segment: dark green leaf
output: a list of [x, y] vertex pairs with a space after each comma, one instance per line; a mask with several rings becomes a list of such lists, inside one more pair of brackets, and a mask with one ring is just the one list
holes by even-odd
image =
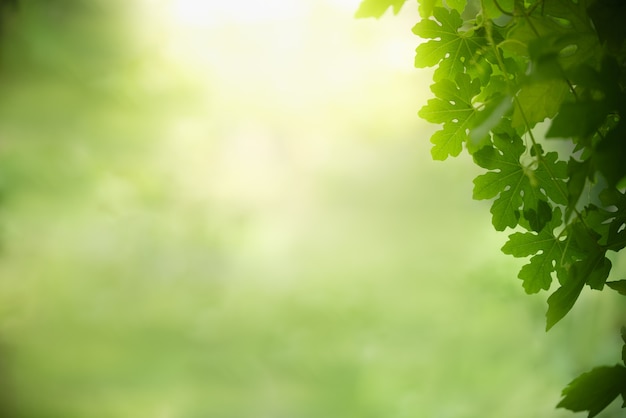
[[524, 216], [532, 230], [538, 232], [542, 230], [547, 223], [551, 221], [552, 217], [552, 209], [546, 201], [542, 199], [538, 199], [538, 203], [537, 208], [529, 208], [524, 210]]
[[602, 191], [599, 196], [602, 203], [606, 209], [599, 212], [603, 217], [603, 222], [600, 226], [606, 227], [600, 231], [606, 234], [604, 244], [610, 249], [614, 251], [619, 251], [626, 246], [626, 193], [622, 193], [616, 189], [608, 188]]
[[548, 330], [563, 318], [572, 308], [579, 296], [585, 284], [588, 283], [594, 288], [600, 288], [605, 282], [611, 267], [610, 261], [604, 256], [604, 252], [599, 251], [583, 259], [573, 263], [566, 275], [562, 280], [562, 286], [558, 289], [548, 298], [547, 325], [546, 329]]
[[605, 101], [587, 101], [585, 102], [577, 102], [573, 103], [567, 102], [562, 104], [545, 137], [556, 138], [587, 137], [594, 133], [601, 125], [605, 120], [610, 109]]
[[502, 251], [515, 257], [523, 257], [532, 256], [529, 263], [522, 267], [518, 276], [523, 282], [523, 286], [528, 294], [539, 292], [541, 289], [548, 290], [552, 281], [552, 272], [556, 270], [565, 259], [566, 246], [565, 242], [554, 235], [553, 230], [561, 224], [561, 212], [557, 207], [550, 223], [538, 233], [517, 233], [511, 234], [506, 244], [502, 247]]
[[601, 172], [608, 182], [610, 187], [615, 187], [626, 175], [626, 164], [623, 163], [626, 161], [626, 122], [621, 120], [617, 127], [610, 131], [597, 145], [593, 159], [597, 169]]
[[620, 281], [616, 281], [606, 282], [606, 285], [612, 289], [615, 290], [622, 295], [626, 295], [626, 280], [618, 280]]
[[[559, 62], [565, 68], [599, 57], [600, 46], [595, 32], [586, 11], [586, 1], [575, 2], [570, 0], [551, 0], [543, 3], [541, 7], [535, 7], [532, 14], [518, 18], [513, 27], [507, 34], [507, 39], [511, 44], [517, 46], [516, 54], [530, 56], [532, 52], [527, 50], [532, 45], [540, 48], [533, 50], [533, 58], [547, 54], [567, 52], [559, 55]], [[570, 44], [574, 48], [567, 48]]]
[[492, 222], [496, 230], [502, 231], [508, 227], [513, 228], [518, 224], [520, 212], [533, 210], [539, 214], [539, 201], [548, 199], [556, 203], [567, 204], [566, 185], [564, 180], [567, 176], [567, 167], [565, 162], [557, 161], [557, 155], [553, 152], [531, 158], [525, 165], [519, 160], [526, 149], [521, 139], [517, 135], [495, 134], [493, 139], [494, 145], [485, 147], [473, 154], [474, 160], [478, 165], [491, 171], [478, 177], [474, 181], [474, 198], [479, 200], [497, 197], [492, 206], [491, 211], [493, 216]]
[[574, 412], [585, 411], [589, 412], [588, 417], [590, 418], [595, 416], [604, 409], [618, 396], [626, 389], [626, 368], [620, 365], [616, 365], [612, 367], [599, 367], [581, 375], [570, 383], [564, 390], [562, 394], [564, 397], [557, 406], [561, 408], [565, 408]]
[[569, 91], [568, 84], [561, 79], [550, 80], [530, 83], [523, 86], [517, 94], [516, 99], [516, 105], [514, 108], [512, 119], [512, 127], [517, 128], [531, 129], [537, 123], [555, 116], [561, 104], [566, 97]]
[[567, 170], [569, 178], [567, 183], [568, 199], [566, 214], [566, 221], [569, 219], [571, 212], [575, 209], [586, 184], [592, 174], [591, 168], [589, 160], [580, 162], [571, 157], [569, 161]]

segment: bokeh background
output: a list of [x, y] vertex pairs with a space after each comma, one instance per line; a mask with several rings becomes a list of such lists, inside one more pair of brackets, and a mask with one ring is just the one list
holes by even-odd
[[[526, 296], [516, 275], [521, 262], [499, 253], [507, 235], [493, 232], [487, 203], [471, 200], [472, 178], [480, 172], [466, 156], [444, 163], [430, 161], [429, 138], [435, 128], [419, 120], [416, 113], [429, 97], [430, 72], [412, 68], [413, 51], [420, 40], [410, 33], [418, 12], [410, 1], [399, 15], [378, 21], [353, 19], [359, 0], [238, 1], [146, 0], [21, 0], [17, 11], [7, 10], [3, 19], [0, 58], [0, 412], [4, 418], [377, 418], [572, 417], [571, 413], [555, 409], [561, 388], [581, 371], [619, 359], [619, 301], [614, 295], [585, 293], [575, 310], [547, 335], [544, 331], [545, 295]], [[600, 416], [620, 416], [617, 403]], [[615, 258], [615, 274], [623, 273], [624, 262]]]

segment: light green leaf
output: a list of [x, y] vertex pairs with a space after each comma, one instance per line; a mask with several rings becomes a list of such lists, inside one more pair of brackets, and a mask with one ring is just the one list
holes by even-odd
[[356, 18], [365, 18], [370, 17], [379, 18], [385, 13], [388, 8], [392, 7], [394, 14], [398, 13], [406, 0], [363, 0], [360, 5], [355, 15]]
[[453, 79], [467, 68], [473, 65], [473, 60], [477, 52], [486, 45], [486, 39], [473, 31], [459, 31], [464, 22], [456, 9], [448, 10], [437, 6], [433, 10], [434, 19], [423, 19], [414, 26], [413, 31], [416, 35], [431, 40], [418, 46], [416, 50], [415, 67], [420, 68], [431, 67], [439, 64], [433, 75], [434, 81], [439, 81], [445, 78]]
[[418, 8], [420, 16], [423, 18], [427, 18], [431, 16], [435, 7], [447, 7], [455, 10], [462, 14], [467, 4], [467, 0], [446, 0], [444, 5], [444, 0], [418, 0], [419, 8]]
[[461, 152], [463, 143], [468, 139], [468, 130], [473, 127], [473, 121], [476, 111], [472, 104], [472, 98], [480, 92], [480, 85], [477, 79], [471, 80], [468, 74], [459, 74], [456, 78], [456, 82], [444, 78], [430, 87], [437, 98], [430, 99], [424, 107], [418, 113], [421, 118], [433, 123], [444, 123], [444, 127], [430, 138], [434, 146], [431, 152], [434, 159], [439, 160], [444, 160], [449, 156], [457, 156]]
[[435, 7], [443, 7], [443, 0], [418, 0], [419, 6], [418, 10], [421, 17], [425, 19], [431, 16]]
[[477, 143], [485, 137], [496, 126], [500, 123], [505, 114], [509, 112], [512, 107], [512, 101], [510, 96], [500, 96], [495, 98], [485, 105], [484, 109], [477, 112], [474, 123], [475, 127], [470, 131], [470, 138], [473, 143]]
[[[503, 14], [501, 10], [497, 7], [495, 0], [483, 0], [482, 4], [483, 8], [482, 12], [485, 17], [491, 19], [496, 19]], [[499, 0], [498, 5], [505, 11], [512, 14], [514, 9], [514, 0]]]

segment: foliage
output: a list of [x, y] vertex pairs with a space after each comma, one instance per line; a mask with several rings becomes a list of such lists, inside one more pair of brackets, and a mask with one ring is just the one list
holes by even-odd
[[[474, 199], [494, 199], [491, 208], [493, 225], [497, 231], [514, 230], [502, 251], [515, 257], [530, 257], [518, 275], [527, 294], [556, 288], [548, 299], [547, 329], [553, 328], [571, 310], [585, 287], [602, 291], [611, 273], [611, 257], [626, 246], [626, 107], [626, 3], [616, 0], [418, 0], [420, 19], [412, 31], [426, 40], [416, 48], [415, 67], [434, 67], [432, 90], [434, 96], [419, 112], [419, 117], [442, 126], [432, 137], [432, 158], [440, 160], [458, 156], [464, 149], [485, 172], [474, 180]], [[626, 402], [626, 368], [620, 366], [596, 368], [571, 382], [558, 406], [575, 411], [588, 411], [594, 417], [620, 394]], [[396, 14], [403, 1], [381, 0], [364, 0], [357, 15], [378, 17], [391, 6]], [[626, 281], [607, 282], [611, 289], [626, 295]]]

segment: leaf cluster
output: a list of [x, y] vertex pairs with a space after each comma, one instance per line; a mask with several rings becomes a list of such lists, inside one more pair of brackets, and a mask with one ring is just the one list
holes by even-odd
[[[420, 19], [412, 31], [423, 40], [416, 49], [415, 67], [433, 67], [432, 96], [418, 113], [420, 117], [441, 127], [431, 137], [433, 159], [444, 160], [467, 152], [485, 172], [474, 179], [473, 198], [491, 200], [492, 225], [499, 231], [512, 230], [502, 252], [528, 260], [517, 274], [527, 294], [550, 291], [546, 316], [546, 329], [550, 329], [568, 314], [585, 288], [602, 290], [611, 274], [611, 256], [626, 247], [626, 36], [626, 2], [610, 0], [417, 0]], [[559, 406], [576, 411], [587, 410], [593, 417], [626, 387], [626, 368], [616, 367], [595, 369], [572, 382], [564, 392], [565, 397]], [[364, 0], [357, 15], [378, 17], [390, 7], [397, 13], [404, 0]], [[626, 295], [626, 281], [612, 281], [608, 286]]]

